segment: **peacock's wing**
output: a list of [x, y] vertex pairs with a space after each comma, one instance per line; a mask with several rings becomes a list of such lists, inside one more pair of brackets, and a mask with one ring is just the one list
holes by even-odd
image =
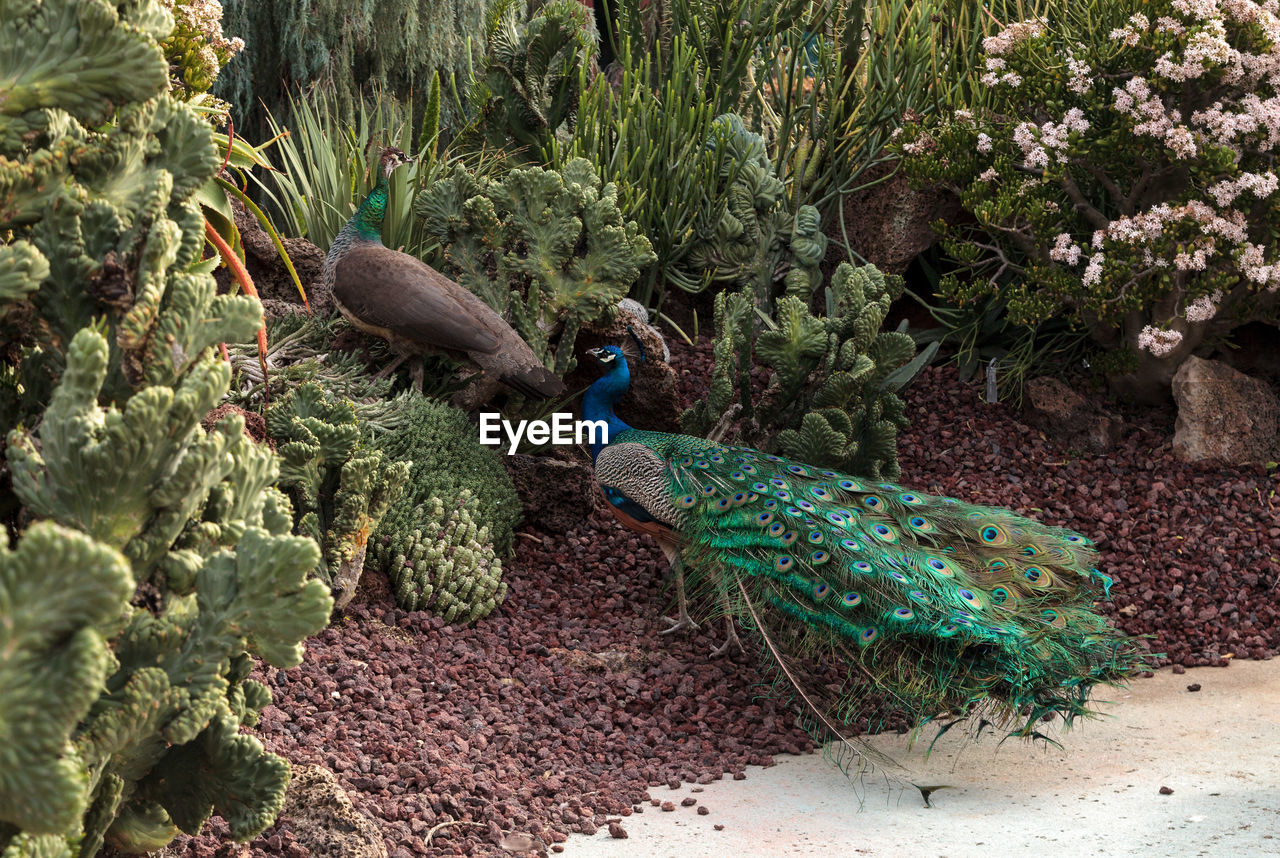
[[[1141, 651], [1094, 610], [1093, 599], [1104, 596], [1112, 581], [1095, 568], [1097, 553], [1085, 537], [1001, 510], [916, 493], [892, 484], [869, 482], [749, 449], [717, 445], [703, 439], [632, 430], [616, 440], [645, 449], [648, 455], [624, 454], [631, 468], [605, 460], [602, 481], [670, 523], [686, 542], [687, 565], [701, 570], [705, 581], [731, 593], [739, 616], [774, 630], [771, 646], [784, 639], [788, 653], [833, 652], [847, 662], [852, 678], [867, 678], [919, 720], [986, 707], [989, 718], [1020, 719], [1022, 732], [1029, 733], [1038, 718], [1055, 711], [1069, 720], [1085, 712], [1089, 690], [1097, 683], [1115, 683], [1144, 662]], [[851, 714], [866, 686], [855, 682], [835, 709]]]
[[336, 301], [366, 329], [388, 338], [388, 334], [410, 342], [419, 348], [488, 353], [497, 351], [502, 342], [492, 329], [494, 323], [505, 325], [492, 309], [441, 274], [415, 258], [377, 244], [355, 246], [345, 253], [335, 268], [333, 294]]

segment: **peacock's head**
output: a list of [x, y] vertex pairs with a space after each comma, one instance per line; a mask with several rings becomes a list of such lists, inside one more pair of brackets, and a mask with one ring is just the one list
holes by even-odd
[[608, 345], [591, 349], [587, 353], [597, 360], [606, 370], [612, 370], [620, 365], [625, 366], [626, 362], [625, 355], [620, 347], [613, 345]]
[[394, 170], [405, 164], [411, 163], [415, 160], [410, 157], [400, 149], [395, 147], [386, 147], [382, 149], [380, 157], [380, 167], [384, 176], [389, 178]]

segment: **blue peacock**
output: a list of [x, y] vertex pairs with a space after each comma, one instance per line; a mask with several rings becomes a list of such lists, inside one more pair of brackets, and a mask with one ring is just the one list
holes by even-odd
[[[595, 473], [615, 516], [628, 528], [655, 537], [676, 569], [681, 614], [675, 629], [689, 624], [683, 582], [718, 593], [726, 614], [761, 633], [766, 652], [816, 716], [819, 731], [838, 733], [874, 689], [918, 724], [974, 716], [1023, 736], [1036, 736], [1036, 721], [1054, 712], [1069, 722], [1088, 713], [1087, 698], [1095, 684], [1117, 684], [1145, 663], [1143, 648], [1111, 627], [1093, 608], [1093, 599], [1105, 597], [1112, 580], [1094, 567], [1098, 555], [1086, 537], [994, 508], [976, 506], [700, 438], [631, 428], [613, 410], [630, 385], [630, 373], [623, 350], [611, 344], [590, 352], [607, 370], [583, 395], [583, 418], [608, 423], [608, 437], [592, 448]], [[824, 700], [801, 687], [794, 665], [813, 654], [834, 655], [847, 669], [847, 682]]]

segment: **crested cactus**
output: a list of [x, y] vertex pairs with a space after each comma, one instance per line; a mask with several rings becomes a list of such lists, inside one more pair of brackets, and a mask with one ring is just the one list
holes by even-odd
[[480, 179], [460, 169], [421, 191], [413, 207], [429, 231], [444, 244], [448, 274], [510, 320], [514, 328], [556, 374], [562, 376], [574, 367], [573, 348], [579, 328], [612, 313], [644, 266], [655, 260], [651, 247], [634, 222], [624, 221], [618, 206], [616, 185], [602, 184], [589, 161], [574, 158], [560, 172], [539, 168], [513, 170], [497, 180]]
[[332, 591], [337, 609], [345, 606], [353, 596], [363, 570], [369, 537], [391, 504], [398, 499], [409, 476], [408, 462], [385, 462], [382, 452], [365, 448], [356, 409], [350, 401], [335, 399], [312, 381], [293, 388], [267, 410], [265, 417], [269, 435], [276, 443], [282, 461], [279, 485], [290, 494], [296, 515], [295, 532], [311, 537], [321, 546], [322, 557], [316, 574]]
[[498, 147], [505, 147], [511, 139], [539, 155], [558, 130], [573, 119], [578, 105], [581, 73], [595, 53], [594, 22], [588, 7], [578, 0], [550, 0], [525, 21], [521, 3], [496, 3], [490, 16], [482, 86], [473, 101], [485, 103], [481, 129]]
[[507, 586], [501, 579], [501, 562], [494, 551], [487, 526], [477, 526], [469, 508], [473, 498], [470, 491], [463, 490], [451, 511], [447, 511], [444, 502], [433, 496], [429, 502], [430, 509], [422, 523], [408, 538], [395, 544], [394, 554], [389, 556], [388, 566], [397, 603], [405, 610], [431, 610], [447, 622], [468, 623], [487, 615], [504, 600]]
[[[780, 299], [771, 329], [757, 332], [755, 307], [746, 293], [722, 293], [716, 296], [715, 368], [708, 397], [685, 412], [682, 421], [685, 431], [702, 435], [718, 424], [725, 427], [741, 417], [739, 443], [870, 478], [898, 477], [897, 432], [907, 424], [903, 402], [896, 394], [931, 357], [936, 345], [916, 356], [914, 341], [904, 332], [880, 331], [892, 301], [902, 293], [902, 281], [869, 265], [857, 267], [841, 263], [827, 291], [827, 315], [813, 316], [804, 302], [791, 295]], [[753, 396], [750, 373], [756, 359], [772, 370], [766, 390], [758, 397]]]
[[711, 283], [752, 289], [760, 306], [771, 307], [780, 292], [807, 301], [822, 281], [819, 266], [825, 254], [827, 242], [816, 207], [804, 205], [794, 212], [788, 210], [785, 184], [778, 179], [763, 137], [747, 130], [737, 114], [723, 114], [714, 121], [705, 148], [718, 155], [719, 180], [728, 199], [725, 207], [703, 215], [686, 247], [686, 254], [673, 281], [690, 291], [697, 291]]
[[167, 93], [168, 66], [159, 43], [174, 27], [169, 3], [158, 0], [46, 0], [0, 6], [0, 245], [0, 396], [9, 484], [0, 488], [0, 524], [17, 539], [0, 549], [0, 855], [93, 857], [105, 842], [126, 853], [157, 849], [180, 831], [198, 832], [212, 812], [224, 816], [234, 837], [247, 840], [272, 822], [283, 800], [289, 766], [241, 731], [271, 699], [266, 687], [249, 679], [254, 657], [283, 668], [301, 660], [301, 640], [325, 626], [332, 603], [322, 584], [305, 580], [319, 558], [314, 541], [292, 535], [289, 502], [273, 485], [279, 472], [276, 455], [246, 438], [240, 418], [226, 419], [206, 433], [200, 421], [225, 395], [231, 371], [211, 347], [250, 338], [262, 320], [257, 300], [219, 294], [202, 256], [205, 223], [195, 194], [221, 164], [210, 130], [194, 110]]
[[376, 433], [371, 444], [388, 458], [413, 462], [403, 495], [391, 505], [369, 542], [374, 562], [394, 581], [404, 581], [406, 562], [415, 566], [411, 578], [423, 582], [450, 575], [435, 569], [442, 556], [437, 549], [446, 520], [440, 519], [434, 532], [424, 516], [435, 498], [467, 497], [465, 518], [487, 534], [478, 543], [489, 546], [475, 559], [489, 583], [457, 591], [461, 578], [445, 588], [453, 595], [443, 601], [432, 594], [424, 595], [419, 585], [396, 595], [402, 607], [410, 610], [422, 608], [445, 614], [458, 599], [467, 603], [453, 611], [453, 619], [477, 619], [501, 601], [500, 564], [484, 558], [491, 554], [510, 551], [514, 527], [523, 511], [514, 487], [496, 452], [480, 444], [475, 429], [464, 412], [420, 396], [410, 396], [404, 404], [404, 426], [394, 433]]
[[[250, 653], [282, 668], [301, 661], [301, 638], [324, 627], [332, 603], [321, 584], [304, 580], [319, 558], [313, 541], [288, 535], [292, 523], [287, 500], [271, 486], [278, 474], [275, 456], [246, 439], [240, 418], [225, 419], [206, 435], [199, 421], [226, 390], [230, 368], [206, 353], [176, 389], [150, 385], [128, 400], [123, 411], [96, 403], [110, 369], [107, 340], [88, 328], [70, 343], [65, 370], [37, 432], [11, 432], [6, 453], [15, 495], [30, 518], [43, 519], [30, 527], [19, 548], [47, 555], [35, 564], [68, 578], [49, 592], [63, 592], [79, 576], [106, 575], [105, 593], [124, 590], [110, 614], [95, 627], [112, 649], [96, 657], [107, 675], [94, 681], [89, 663], [41, 692], [76, 696], [76, 708], [49, 700], [48, 711], [68, 711], [67, 719], [48, 722], [34, 747], [15, 736], [0, 752], [19, 759], [55, 745], [68, 749], [40, 769], [17, 768], [0, 758], [0, 769], [23, 774], [0, 781], [0, 819], [26, 834], [50, 837], [49, 843], [80, 844], [78, 855], [91, 857], [104, 840], [125, 851], [140, 851], [168, 841], [180, 830], [196, 834], [214, 810], [227, 820], [235, 837], [246, 839], [270, 824], [280, 806], [288, 776], [288, 764], [239, 732], [271, 698], [265, 687], [249, 679]], [[19, 638], [0, 660], [0, 673], [28, 674], [27, 688], [40, 684], [32, 666], [46, 663], [36, 640]], [[46, 704], [22, 697], [23, 682], [6, 682], [0, 692], [0, 711]], [[160, 608], [130, 607], [128, 597], [143, 581], [161, 589]], [[42, 784], [59, 792], [62, 810], [54, 814], [46, 804], [29, 809], [30, 794]], [[57, 626], [56, 615], [32, 615], [37, 603], [12, 614]], [[88, 685], [75, 691], [65, 686], [74, 681]]]

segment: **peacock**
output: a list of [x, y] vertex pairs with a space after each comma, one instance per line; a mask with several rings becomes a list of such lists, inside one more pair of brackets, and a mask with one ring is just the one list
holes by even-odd
[[[948, 727], [971, 715], [1021, 736], [1037, 736], [1036, 721], [1056, 712], [1068, 723], [1088, 713], [1088, 694], [1097, 683], [1117, 685], [1146, 662], [1142, 645], [1116, 631], [1093, 607], [1093, 599], [1106, 596], [1113, 581], [1095, 567], [1097, 552], [1084, 535], [1040, 524], [1005, 510], [976, 506], [696, 437], [631, 428], [613, 410], [628, 389], [631, 377], [623, 349], [611, 344], [589, 352], [606, 370], [583, 394], [582, 418], [607, 423], [607, 436], [592, 444], [595, 474], [614, 515], [629, 529], [654, 536], [676, 569], [681, 627], [689, 623], [682, 581], [718, 594], [728, 616], [759, 632], [767, 655], [804, 705], [818, 732], [839, 735], [873, 688], [918, 725], [934, 722]], [[839, 691], [805, 688], [797, 666], [808, 655], [834, 656], [847, 676]]]
[[[502, 317], [477, 296], [413, 256], [383, 246], [380, 236], [387, 202], [389, 176], [398, 168], [414, 160], [395, 147], [382, 149], [377, 182], [332, 242], [321, 275], [341, 313], [357, 328], [386, 340], [402, 355], [382, 373], [393, 371], [405, 358], [438, 352], [470, 359], [486, 375], [531, 398], [548, 399], [565, 393], [565, 384], [541, 363], [532, 350]], [[421, 362], [415, 368], [416, 385], [421, 389]]]

